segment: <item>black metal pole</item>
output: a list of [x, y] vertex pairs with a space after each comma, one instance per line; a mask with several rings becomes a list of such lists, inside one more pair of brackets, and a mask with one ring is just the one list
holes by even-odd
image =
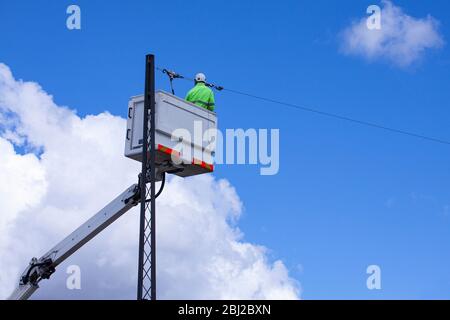
[[[142, 169], [140, 179], [141, 199], [140, 222], [139, 247], [137, 298], [139, 300], [144, 300], [148, 299], [149, 295], [152, 300], [156, 300], [156, 278], [155, 213], [155, 120], [155, 63], [154, 55], [146, 55], [146, 62], [144, 104]], [[150, 183], [150, 188], [149, 193], [147, 187], [149, 177]], [[150, 203], [148, 206], [147, 199], [150, 195]], [[145, 284], [146, 280], [150, 280], [149, 283]]]
[[148, 65], [150, 70], [148, 84], [148, 99], [150, 99], [150, 139], [151, 143], [150, 148], [150, 166], [151, 174], [150, 178], [151, 190], [150, 194], [151, 198], [151, 269], [151, 299], [156, 301], [156, 220], [155, 216], [156, 210], [155, 184], [156, 176], [156, 155], [155, 132], [155, 59], [153, 54], [148, 57]]

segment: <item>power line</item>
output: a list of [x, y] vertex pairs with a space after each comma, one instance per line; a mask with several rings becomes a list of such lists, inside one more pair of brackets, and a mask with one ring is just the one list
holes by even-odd
[[427, 136], [407, 131], [389, 127], [382, 125], [366, 121], [356, 119], [336, 114], [297, 105], [259, 96], [235, 90], [224, 88], [224, 90], [232, 93], [250, 97], [256, 99], [289, 107], [304, 111], [338, 119], [358, 124], [388, 131], [409, 136], [443, 144], [450, 145], [450, 141], [446, 141], [441, 139]]
[[[367, 121], [357, 119], [333, 113], [322, 111], [320, 110], [302, 106], [295, 104], [281, 101], [256, 95], [236, 90], [221, 87], [220, 86], [221, 90], [240, 95], [245, 96], [263, 101], [280, 105], [292, 108], [303, 111], [333, 118], [366, 126], [412, 137], [421, 139], [441, 144], [450, 145], [450, 141], [423, 135], [408, 131], [394, 128], [390, 127]], [[195, 81], [192, 79], [187, 77], [181, 76], [180, 80], [181, 79], [189, 81]], [[163, 72], [167, 69], [156, 68]], [[209, 86], [218, 87], [213, 85]]]

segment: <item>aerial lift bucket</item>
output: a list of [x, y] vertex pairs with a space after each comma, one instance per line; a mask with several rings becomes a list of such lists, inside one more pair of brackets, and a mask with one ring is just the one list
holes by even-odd
[[[157, 167], [166, 167], [166, 172], [175, 174], [181, 177], [187, 177], [200, 174], [214, 172], [213, 159], [215, 149], [217, 122], [217, 117], [215, 113], [186, 101], [163, 91], [157, 91], [155, 95], [155, 139], [156, 161]], [[138, 161], [142, 161], [144, 95], [131, 97], [128, 105], [127, 126], [125, 145], [125, 156]]]

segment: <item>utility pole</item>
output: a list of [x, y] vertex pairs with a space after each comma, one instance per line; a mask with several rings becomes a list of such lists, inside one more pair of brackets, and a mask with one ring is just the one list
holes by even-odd
[[155, 56], [150, 54], [146, 56], [145, 88], [144, 97], [143, 138], [142, 169], [140, 177], [140, 193], [141, 191], [140, 212], [139, 257], [137, 295], [137, 300], [156, 300], [156, 259], [155, 208], [155, 181], [156, 177], [155, 158], [156, 154], [155, 145]]

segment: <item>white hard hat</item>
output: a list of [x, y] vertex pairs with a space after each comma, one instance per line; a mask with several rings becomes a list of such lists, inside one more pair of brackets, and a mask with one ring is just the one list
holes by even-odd
[[198, 82], [206, 82], [206, 78], [205, 74], [201, 73], [197, 73], [195, 77], [195, 81]]

